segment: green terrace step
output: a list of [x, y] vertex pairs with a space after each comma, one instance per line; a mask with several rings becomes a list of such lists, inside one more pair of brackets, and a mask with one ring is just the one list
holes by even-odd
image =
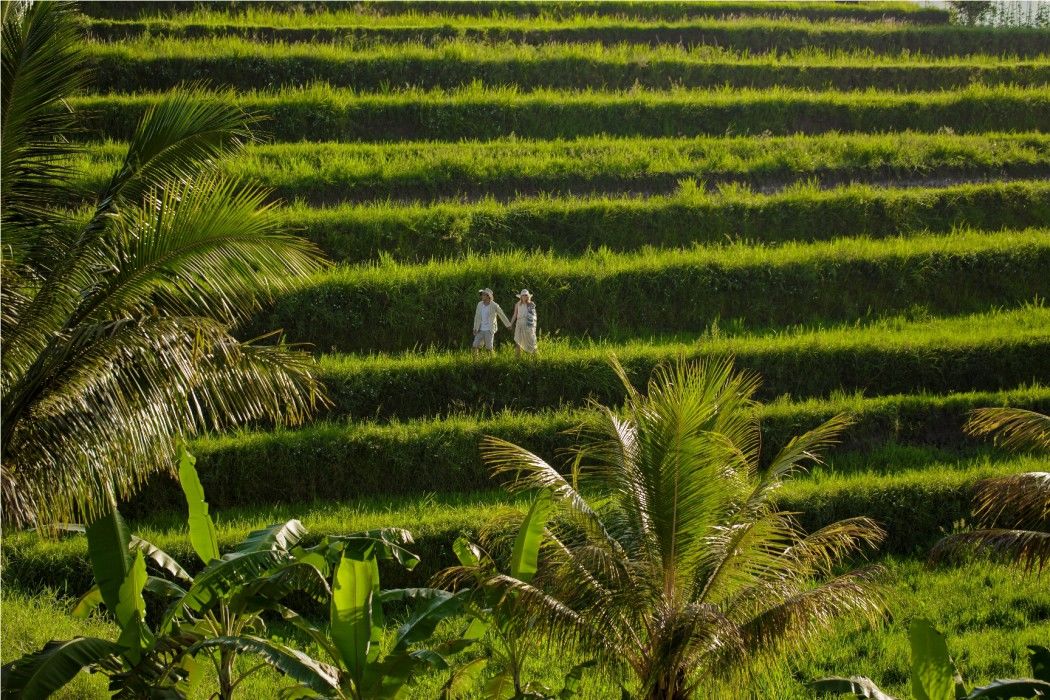
[[[450, 92], [411, 90], [372, 94], [322, 85], [271, 92], [217, 93], [215, 98], [268, 116], [264, 129], [277, 141], [373, 141], [489, 139], [513, 135], [536, 138], [573, 138], [593, 135], [678, 137], [704, 135], [825, 133], [831, 131], [885, 132], [898, 131], [981, 133], [991, 131], [1027, 132], [1044, 130], [1050, 122], [1050, 89], [974, 86], [959, 90], [915, 93], [811, 91], [778, 88], [760, 91], [731, 89], [609, 92], [519, 91], [513, 88], [471, 87]], [[157, 93], [95, 95], [70, 100], [71, 107], [84, 112], [87, 133], [97, 138], [128, 139], [147, 108], [161, 97]]]
[[924, 188], [885, 189], [859, 185], [823, 190], [818, 183], [800, 182], [765, 196], [746, 187], [724, 182], [711, 193], [704, 184], [682, 179], [673, 195], [647, 197], [555, 197], [517, 198], [504, 205], [491, 199], [469, 203], [402, 204], [382, 203], [314, 208], [297, 205], [281, 211], [289, 227], [317, 244], [334, 260], [351, 263], [390, 259], [406, 262], [424, 262], [434, 258], [455, 258], [470, 252], [481, 254], [542, 250], [563, 255], [579, 255], [598, 249], [630, 253], [645, 247], [680, 248], [734, 241], [773, 245], [791, 242], [815, 242], [851, 237], [885, 238], [926, 233], [943, 233], [969, 228], [990, 231], [1050, 226], [1050, 180]]
[[187, 39], [238, 36], [266, 42], [375, 44], [380, 43], [435, 43], [460, 40], [537, 45], [555, 43], [579, 43], [710, 46], [751, 53], [783, 52], [814, 48], [830, 51], [865, 51], [894, 54], [905, 52], [938, 56], [1001, 55], [1032, 59], [1049, 53], [1044, 29], [1027, 27], [914, 26], [901, 24], [837, 22], [815, 23], [805, 20], [756, 19], [643, 22], [613, 18], [577, 18], [572, 20], [457, 18], [434, 16], [373, 17], [335, 13], [238, 16], [214, 12], [175, 19], [168, 18], [128, 21], [98, 19], [87, 23], [89, 37], [109, 41], [148, 36]]
[[787, 243], [775, 247], [740, 245], [673, 250], [643, 250], [629, 255], [600, 251], [569, 259], [541, 253], [509, 253], [407, 265], [387, 260], [376, 265], [338, 268], [305, 281], [261, 312], [243, 329], [251, 336], [281, 327], [292, 341], [312, 344], [317, 351], [362, 352], [394, 351], [420, 347], [463, 347], [469, 343], [478, 290], [489, 286], [509, 310], [519, 289], [528, 288], [537, 298], [540, 338], [629, 338], [675, 333], [700, 333], [718, 318], [748, 329], [849, 321], [865, 317], [892, 315], [918, 307], [932, 314], [970, 313], [1050, 296], [1050, 228], [989, 233], [971, 231], [888, 239], [844, 239], [815, 243]]
[[[349, 499], [359, 496], [482, 490], [492, 483], [478, 451], [481, 438], [487, 435], [500, 437], [552, 459], [577, 442], [575, 428], [593, 423], [597, 414], [584, 408], [544, 411], [506, 412], [488, 417], [462, 415], [447, 418], [386, 423], [316, 423], [300, 429], [245, 433], [200, 441], [191, 448], [199, 459], [198, 468], [212, 507], [260, 503], [287, 503]], [[837, 455], [860, 454], [893, 448], [935, 449], [965, 453], [988, 443], [967, 437], [961, 430], [970, 409], [1006, 405], [1041, 411], [1050, 409], [1050, 389], [1042, 385], [1009, 391], [956, 393], [942, 396], [923, 394], [865, 398], [858, 395], [800, 402], [778, 401], [759, 408], [764, 465], [793, 437], [840, 413], [849, 413], [855, 421], [832, 452]], [[180, 506], [181, 491], [172, 483], [148, 490], [135, 505], [143, 512]]]
[[351, 13], [357, 16], [415, 14], [461, 17], [515, 16], [520, 17], [612, 17], [658, 20], [682, 20], [702, 18], [777, 17], [823, 20], [836, 19], [869, 22], [885, 21], [918, 24], [946, 24], [951, 16], [945, 9], [921, 6], [913, 2], [769, 2], [763, 1], [699, 2], [573, 1], [492, 0], [482, 1], [438, 0], [403, 0], [398, 2], [291, 0], [268, 0], [264, 2], [218, 0], [189, 2], [182, 0], [124, 0], [120, 2], [85, 0], [77, 5], [88, 16], [130, 19], [186, 13], [221, 12], [234, 16], [242, 14], [256, 16], [267, 14], [276, 20], [280, 13], [291, 12], [312, 14]]
[[734, 356], [739, 366], [758, 372], [763, 378], [760, 397], [826, 397], [843, 390], [871, 395], [925, 392], [991, 391], [1033, 382], [1050, 383], [1050, 311], [1041, 307], [1026, 309], [933, 320], [888, 319], [868, 325], [737, 336], [708, 333], [685, 341], [639, 341], [578, 346], [541, 340], [541, 356], [519, 359], [508, 349], [509, 339], [498, 340], [502, 351], [491, 357], [472, 358], [466, 350], [456, 351], [363, 356], [337, 355], [321, 357], [318, 372], [333, 402], [327, 416], [349, 416], [355, 419], [411, 418], [505, 410], [528, 411], [585, 405], [589, 399], [616, 406], [624, 400], [624, 390], [608, 362], [614, 354], [638, 382], [646, 380], [654, 366], [681, 356], [693, 359]]
[[[1023, 227], [1040, 221], [1050, 223], [1050, 209], [1041, 206], [1050, 196], [1050, 135], [1040, 133], [956, 135], [907, 132], [886, 135], [830, 134], [812, 136], [663, 139], [590, 138], [546, 141], [511, 139], [463, 143], [425, 142], [384, 144], [296, 143], [254, 145], [222, 166], [224, 174], [274, 189], [274, 197], [318, 206], [347, 202], [498, 198], [519, 200], [523, 195], [668, 194], [681, 190], [684, 180], [731, 198], [732, 204], [691, 217], [678, 207], [670, 218], [649, 207], [640, 218], [622, 210], [612, 217], [604, 215], [599, 230], [579, 237], [584, 247], [601, 244], [620, 247], [604, 232], [609, 225], [629, 220], [632, 230], [645, 229], [644, 239], [658, 244], [661, 231], [673, 230], [684, 217], [695, 232], [746, 208], [748, 215], [735, 217], [729, 228], [711, 227], [718, 240], [728, 235], [757, 236], [770, 222], [760, 213], [771, 201], [725, 188], [729, 183], [773, 192], [812, 179], [823, 188], [846, 183], [892, 182], [896, 188], [945, 183], [968, 179], [1042, 179], [1027, 188], [985, 188], [913, 192], [891, 191], [865, 192], [866, 198], [894, 197], [893, 206], [819, 217], [823, 227], [812, 227], [803, 210], [776, 216], [777, 228], [798, 222], [800, 237], [895, 232], [907, 228], [942, 229], [964, 223], [978, 228]], [[534, 246], [535, 236], [547, 234], [553, 248], [592, 221], [592, 203], [516, 202], [509, 208], [450, 209], [438, 218], [444, 231], [425, 242], [428, 257], [451, 230], [469, 231], [492, 220], [506, 234], [525, 230], [526, 247]], [[99, 192], [119, 167], [126, 143], [93, 144], [73, 163], [81, 190]], [[383, 218], [423, 232], [435, 210], [399, 210], [382, 206]], [[345, 213], [346, 241], [369, 222], [352, 210]], [[404, 258], [396, 246], [404, 240], [399, 232], [383, 244], [383, 251]], [[1020, 200], [972, 201], [978, 195], [1008, 193]], [[334, 218], [331, 213], [296, 213], [296, 218]], [[557, 216], [543, 216], [544, 209], [561, 209]], [[585, 216], [575, 216], [567, 210], [583, 207]], [[564, 217], [572, 226], [555, 232]], [[792, 192], [791, 201], [803, 199], [801, 190]], [[353, 259], [358, 256], [333, 252], [337, 258]], [[683, 236], [680, 241], [701, 240], [698, 236]], [[513, 228], [505, 220], [515, 211]], [[847, 191], [840, 195], [859, 197], [859, 192]], [[1049, 215], [1037, 220], [1039, 210]]]
[[1050, 83], [1050, 64], [1047, 60], [1017, 61], [986, 56], [940, 59], [912, 55], [828, 54], [810, 51], [797, 55], [742, 55], [702, 47], [691, 50], [678, 45], [654, 49], [642, 46], [478, 44], [456, 43], [434, 47], [408, 44], [361, 48], [328, 44], [263, 44], [234, 36], [200, 40], [170, 39], [139, 39], [118, 43], [89, 43], [88, 58], [97, 75], [92, 87], [98, 92], [132, 92], [164, 90], [186, 82], [207, 81], [212, 85], [248, 89], [293, 87], [317, 82], [364, 91], [380, 91], [390, 86], [451, 89], [477, 82], [489, 85], [515, 85], [523, 89], [548, 88], [560, 89], [705, 88], [725, 86], [762, 89], [777, 86], [812, 89], [918, 91], [959, 88], [975, 83], [1044, 86]]
[[[1026, 471], [1047, 471], [1050, 467], [1047, 458], [992, 455], [959, 456], [928, 451], [903, 460], [906, 466], [888, 473], [822, 474], [796, 480], [782, 491], [779, 507], [795, 512], [802, 525], [809, 531], [843, 518], [866, 515], [876, 518], [888, 532], [881, 554], [916, 554], [923, 557], [930, 546], [957, 522], [969, 516], [974, 483], [983, 478]], [[392, 566], [380, 572], [385, 586], [420, 585], [440, 569], [455, 564], [451, 544], [460, 534], [475, 538], [480, 530], [498, 517], [524, 512], [528, 502], [497, 491], [467, 494], [438, 494], [360, 499], [350, 502], [297, 503], [291, 506], [264, 502], [240, 509], [216, 509], [211, 492], [207, 492], [217, 520], [220, 549], [228, 549], [253, 529], [298, 517], [310, 531], [307, 543], [327, 534], [342, 534], [380, 527], [405, 527], [414, 534], [415, 544], [409, 549], [421, 556], [421, 563], [411, 575]], [[77, 536], [48, 541], [31, 532], [4, 535], [2, 556], [5, 586], [36, 592], [48, 587], [76, 595], [90, 588], [91, 578], [84, 537]], [[199, 567], [185, 536], [184, 513], [174, 511], [169, 514], [150, 513], [149, 521], [131, 521], [131, 531], [149, 540], [192, 568]], [[870, 455], [870, 465], [902, 459], [895, 451]], [[425, 461], [416, 468], [426, 471]]]

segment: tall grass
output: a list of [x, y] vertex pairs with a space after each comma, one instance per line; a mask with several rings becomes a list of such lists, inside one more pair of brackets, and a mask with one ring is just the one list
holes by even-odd
[[[358, 15], [419, 14], [466, 17], [505, 16], [540, 18], [612, 16], [622, 18], [673, 20], [704, 18], [728, 19], [747, 16], [870, 21], [900, 21], [916, 23], [941, 24], [948, 22], [949, 12], [938, 8], [922, 7], [912, 2], [870, 2], [851, 4], [836, 2], [756, 2], [752, 1], [722, 2], [646, 2], [610, 0], [601, 3], [584, 1], [551, 2], [526, 0], [491, 0], [482, 2], [451, 0], [405, 0], [401, 2], [342, 2], [338, 3], [294, 0], [273, 0], [265, 3], [266, 11], [272, 13], [331, 13], [335, 7]], [[189, 2], [158, 0], [128, 0], [120, 3], [88, 1], [80, 3], [81, 10], [92, 17], [130, 18], [167, 17], [174, 13], [199, 12], [201, 6], [235, 15], [257, 12], [260, 3], [229, 3], [223, 0]]]
[[782, 326], [799, 323], [836, 322], [902, 312], [917, 305], [938, 314], [966, 313], [1050, 296], [1050, 230], [1044, 229], [990, 233], [972, 231], [877, 240], [858, 238], [816, 243], [788, 243], [775, 247], [737, 244], [681, 250], [642, 250], [628, 255], [599, 251], [575, 258], [516, 252], [407, 265], [389, 261], [374, 266], [342, 267], [306, 282], [297, 290], [282, 296], [250, 325], [253, 332], [282, 327], [293, 341], [313, 343], [319, 350], [386, 351], [430, 346], [461, 347], [469, 341], [478, 289], [490, 286], [509, 308], [518, 290], [529, 288], [538, 300], [541, 340], [554, 336], [625, 338], [677, 332], [701, 332], [715, 319], [732, 319], [748, 327]]
[[[845, 181], [920, 179], [928, 183], [967, 177], [1001, 178], [1022, 176], [1050, 178], [1050, 136], [1041, 133], [960, 135], [905, 132], [896, 134], [828, 134], [812, 136], [658, 139], [597, 137], [543, 141], [514, 138], [460, 143], [428, 142], [390, 144], [288, 143], [254, 146], [222, 167], [226, 174], [273, 188], [277, 197], [318, 205], [349, 201], [499, 197], [514, 198], [537, 193], [668, 193], [677, 190], [682, 180], [694, 179], [710, 189], [731, 181], [771, 189], [814, 177], [824, 186]], [[123, 142], [92, 145], [74, 164], [82, 190], [100, 192], [123, 156]], [[734, 199], [731, 212], [747, 206], [751, 214], [717, 234], [751, 236], [768, 227], [765, 222], [749, 227], [750, 220], [760, 220], [758, 200], [732, 188], [722, 195]], [[1004, 200], [971, 206], [965, 221], [980, 228], [1026, 225], [1006, 222], [1002, 212], [1015, 208]], [[858, 217], [838, 212], [834, 219], [842, 233], [880, 233], [879, 227], [869, 223], [876, 215], [871, 210]], [[913, 212], [905, 221], [896, 220], [886, 232], [919, 226], [937, 229], [945, 227]], [[367, 226], [353, 210], [322, 213], [319, 218]], [[917, 204], [927, 204], [948, 193], [914, 192], [909, 193]], [[950, 210], [971, 197], [972, 190], [952, 191]], [[413, 229], [423, 225], [420, 212], [402, 211], [391, 219], [412, 218]], [[723, 218], [711, 210], [691, 224], [697, 232], [706, 222]], [[804, 213], [795, 210], [780, 223], [808, 221]], [[591, 237], [592, 242], [618, 247], [611, 236]], [[586, 232], [589, 219], [573, 219], [574, 229]], [[402, 258], [392, 238], [383, 250]], [[481, 219], [502, 218], [498, 210], [487, 210]], [[541, 230], [550, 232], [556, 221], [543, 220]], [[318, 219], [318, 213], [296, 212], [295, 216]], [[1026, 199], [1022, 206], [1038, 210], [1040, 204]], [[660, 242], [658, 232], [650, 231], [653, 244]], [[567, 230], [556, 237], [571, 240]], [[647, 210], [646, 220], [660, 215]], [[1047, 193], [1033, 192], [1041, 200]], [[951, 224], [964, 223], [955, 216]]]
[[106, 40], [131, 38], [143, 34], [184, 39], [237, 35], [268, 41], [382, 43], [440, 42], [457, 39], [532, 44], [565, 43], [714, 45], [756, 53], [816, 46], [829, 50], [870, 50], [883, 53], [911, 52], [938, 55], [998, 54], [1025, 57], [1045, 55], [1048, 51], [1040, 29], [1028, 27], [965, 27], [954, 25], [920, 26], [893, 23], [813, 22], [805, 18], [744, 18], [649, 22], [601, 17], [539, 18], [484, 18], [410, 14], [379, 16], [352, 12], [284, 13], [254, 8], [235, 14], [212, 11], [193, 11], [177, 17], [131, 21], [93, 20], [87, 25], [92, 36]]
[[735, 356], [739, 365], [758, 372], [763, 378], [760, 396], [826, 397], [842, 390], [873, 395], [930, 391], [943, 393], [977, 390], [987, 391], [1043, 380], [1050, 375], [1050, 327], [1045, 310], [1029, 308], [1005, 313], [981, 314], [950, 319], [876, 322], [868, 326], [851, 325], [834, 328], [737, 337], [706, 334], [691, 339], [599, 343], [577, 347], [568, 343], [541, 341], [542, 356], [523, 363], [508, 351], [473, 361], [465, 351], [365, 356], [323, 356], [319, 372], [334, 401], [333, 413], [360, 419], [410, 418], [464, 412], [477, 414], [506, 409], [525, 411], [583, 405], [591, 398], [610, 405], [622, 403], [624, 392], [607, 361], [614, 353], [639, 381], [648, 376], [654, 366], [680, 355], [692, 358]]
[[521, 88], [610, 89], [731, 86], [752, 88], [783, 87], [851, 90], [869, 88], [906, 92], [958, 88], [974, 83], [1037, 86], [1050, 84], [1050, 66], [1044, 58], [1036, 61], [1010, 61], [991, 56], [953, 57], [949, 59], [921, 55], [827, 52], [810, 50], [780, 54], [744, 54], [711, 46], [603, 46], [599, 44], [484, 44], [456, 41], [433, 47], [419, 44], [389, 45], [361, 48], [332, 44], [260, 44], [235, 35], [205, 39], [137, 39], [118, 43], [90, 43], [88, 57], [97, 74], [95, 89], [104, 93], [161, 90], [186, 82], [206, 80], [212, 84], [247, 89], [297, 86], [317, 82], [360, 90], [382, 90], [392, 86], [451, 89], [477, 81], [489, 85], [515, 84]]
[[336, 260], [358, 262], [389, 258], [407, 262], [422, 262], [435, 258], [457, 258], [469, 253], [501, 253], [524, 250], [539, 250], [574, 256], [599, 248], [630, 253], [647, 246], [686, 248], [696, 244], [718, 244], [733, 241], [773, 245], [794, 241], [821, 241], [854, 236], [881, 238], [925, 233], [944, 233], [967, 226], [991, 231], [1045, 225], [1050, 221], [1050, 185], [1042, 182], [954, 186], [942, 188], [883, 189], [856, 185], [825, 190], [815, 183], [796, 183], [770, 195], [759, 195], [747, 187], [724, 182], [708, 193], [704, 184], [685, 179], [673, 195], [648, 197], [553, 197], [519, 198], [505, 205], [491, 199], [471, 203], [401, 204], [387, 203], [319, 208], [292, 206], [283, 213], [288, 225], [319, 245]]
[[[760, 91], [731, 89], [606, 92], [520, 91], [515, 88], [486, 88], [479, 85], [453, 91], [406, 90], [387, 94], [361, 93], [319, 85], [273, 92], [217, 93], [217, 98], [269, 116], [269, 134], [278, 141], [313, 140], [366, 141], [488, 139], [512, 135], [542, 138], [571, 138], [596, 134], [660, 136], [821, 133], [832, 131], [884, 132], [909, 130], [932, 133], [949, 129], [963, 134], [996, 131], [1023, 132], [1041, 130], [1050, 122], [1050, 91], [1030, 88], [972, 86], [962, 90], [918, 93], [810, 91], [775, 88]], [[80, 97], [70, 103], [86, 114], [89, 132], [100, 138], [127, 139], [145, 110], [159, 95], [143, 94]]]

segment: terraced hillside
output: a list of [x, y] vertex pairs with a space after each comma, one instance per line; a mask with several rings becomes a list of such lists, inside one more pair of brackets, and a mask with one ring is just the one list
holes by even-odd
[[[927, 571], [924, 551], [968, 511], [972, 485], [986, 475], [1050, 468], [1047, 457], [1008, 454], [961, 432], [968, 409], [1008, 404], [1050, 412], [1050, 80], [1050, 32], [1041, 28], [958, 27], [941, 11], [907, 3], [525, 2], [397, 3], [83, 3], [88, 56], [98, 70], [95, 90], [72, 103], [89, 114], [94, 134], [78, 166], [84, 189], [99, 187], [140, 115], [158, 95], [185, 81], [265, 116], [266, 141], [251, 146], [229, 172], [271, 186], [289, 226], [324, 248], [336, 265], [260, 311], [245, 336], [278, 328], [315, 351], [333, 403], [307, 428], [216, 436], [195, 445], [204, 488], [229, 542], [281, 513], [300, 517], [314, 534], [385, 525], [412, 528], [424, 562], [413, 577], [387, 572], [389, 583], [423, 584], [426, 574], [451, 563], [450, 542], [522, 502], [500, 495], [477, 456], [480, 435], [498, 434], [553, 459], [592, 414], [591, 399], [613, 404], [624, 398], [606, 361], [614, 352], [639, 383], [664, 359], [729, 355], [762, 374], [764, 451], [844, 409], [858, 421], [823, 467], [794, 484], [782, 502], [810, 528], [846, 516], [869, 515], [886, 524], [890, 598], [902, 619], [920, 612], [940, 624], [971, 682], [1025, 673], [1024, 644], [1050, 637], [1050, 590], [1002, 567]], [[805, 681], [822, 673], [864, 673], [894, 692], [905, 687], [904, 637], [894, 628], [885, 638], [847, 632], [768, 674], [769, 697], [806, 698]], [[89, 582], [83, 542], [5, 538], [4, 582], [31, 597], [46, 589], [77, 593]], [[477, 288], [492, 287], [506, 308], [523, 286], [535, 293], [540, 319], [539, 357], [515, 359], [508, 332], [498, 333], [496, 357], [472, 358], [468, 347]], [[161, 479], [126, 508], [157, 543], [181, 552], [178, 485]], [[415, 696], [433, 697], [443, 678], [418, 679]], [[244, 692], [265, 698], [276, 681], [261, 677]], [[589, 697], [611, 697], [599, 681], [587, 681]], [[4, 661], [23, 650], [5, 637]]]

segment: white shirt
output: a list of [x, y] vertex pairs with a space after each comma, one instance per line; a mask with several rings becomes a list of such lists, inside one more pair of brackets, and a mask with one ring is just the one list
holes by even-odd
[[493, 305], [492, 303], [486, 304], [483, 301], [480, 306], [481, 321], [480, 322], [480, 330], [487, 331], [493, 330], [494, 312]]

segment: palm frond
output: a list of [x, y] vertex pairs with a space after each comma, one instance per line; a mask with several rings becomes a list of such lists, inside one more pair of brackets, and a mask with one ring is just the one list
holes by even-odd
[[842, 432], [855, 422], [848, 414], [840, 413], [813, 429], [791, 439], [773, 459], [767, 468], [764, 476], [751, 499], [756, 502], [764, 500], [787, 479], [803, 470], [806, 462], [822, 464], [821, 452], [837, 443]]
[[61, 184], [70, 171], [69, 156], [78, 149], [70, 139], [78, 130], [79, 121], [69, 110], [64, 98], [78, 91], [86, 84], [89, 74], [85, 69], [74, 4], [70, 2], [6, 2], [2, 31], [2, 58], [0, 62], [0, 127], [4, 136], [0, 148], [0, 200], [3, 204], [4, 255], [20, 262], [42, 235], [38, 227], [50, 225], [56, 203], [64, 201], [68, 189]]
[[885, 607], [877, 581], [885, 574], [881, 567], [873, 566], [844, 574], [816, 586], [789, 596], [753, 617], [739, 627], [745, 658], [732, 658], [733, 649], [726, 649], [727, 656], [717, 654], [707, 662], [715, 675], [728, 676], [747, 671], [761, 658], [768, 658], [785, 652], [806, 649], [813, 640], [844, 620], [852, 620], [861, 624], [876, 624], [884, 619]]
[[974, 504], [974, 513], [981, 527], [1036, 529], [1050, 533], [1050, 472], [1027, 472], [982, 480], [975, 489]]
[[975, 554], [1015, 564], [1029, 572], [1034, 571], [1041, 572], [1050, 561], [1050, 532], [1029, 530], [994, 528], [954, 534], [941, 539], [930, 552], [930, 562], [935, 563]]
[[118, 222], [118, 234], [112, 242], [111, 274], [105, 275], [77, 310], [74, 318], [97, 321], [118, 315], [137, 314], [152, 309], [175, 314], [205, 315], [232, 323], [242, 320], [258, 306], [258, 297], [291, 289], [297, 280], [324, 267], [321, 252], [310, 241], [285, 233], [273, 207], [265, 205], [265, 190], [239, 187], [238, 182], [212, 175], [171, 183], [164, 190], [151, 190], [146, 199], [147, 205], [123, 212]]
[[102, 203], [113, 200], [137, 204], [152, 190], [169, 186], [173, 182], [193, 180], [214, 170], [222, 159], [229, 157], [254, 140], [252, 129], [259, 121], [258, 117], [245, 112], [230, 101], [205, 91], [200, 84], [176, 88], [147, 109], [129, 143], [123, 163], [100, 196]]
[[[230, 337], [225, 327], [212, 320], [181, 317], [118, 323], [106, 333], [87, 338], [75, 348], [66, 348], [65, 360], [39, 381], [44, 388], [17, 413], [8, 453], [18, 455], [18, 468], [9, 486], [37, 508], [36, 519], [68, 519], [72, 514], [94, 515], [110, 486], [123, 497], [133, 492], [154, 472], [170, 469], [176, 441], [209, 430], [219, 430], [263, 419], [292, 424], [299, 422], [324, 400], [311, 358], [281, 346], [243, 344]], [[5, 516], [24, 523], [31, 515], [8, 512]]]
[[977, 436], [993, 435], [997, 444], [1012, 450], [1035, 449], [1050, 449], [1050, 416], [1020, 408], [999, 407], [977, 409], [971, 412], [970, 417], [964, 428], [967, 433]]

